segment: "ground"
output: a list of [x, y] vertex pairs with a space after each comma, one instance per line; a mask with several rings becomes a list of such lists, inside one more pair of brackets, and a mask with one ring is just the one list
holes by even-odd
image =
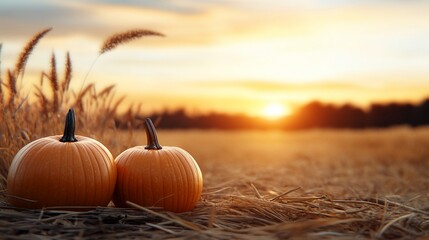
[[[20, 239], [42, 237], [67, 238], [157, 238], [164, 239], [168, 238], [271, 239], [354, 239], [358, 238], [401, 239], [414, 239], [429, 236], [429, 172], [429, 128], [418, 128], [399, 127], [383, 130], [311, 130], [291, 132], [273, 131], [206, 131], [202, 130], [182, 131], [158, 131], [161, 145], [172, 145], [184, 148], [194, 156], [203, 172], [204, 188], [201, 200], [192, 212], [177, 214], [136, 206], [138, 209], [97, 208], [88, 212], [74, 212], [50, 209], [40, 210], [17, 210], [2, 201], [0, 212], [0, 234], [6, 237]], [[143, 132], [136, 131], [132, 132], [117, 132], [114, 138], [103, 137], [103, 142], [116, 155], [127, 147], [139, 144], [144, 145], [147, 140]]]

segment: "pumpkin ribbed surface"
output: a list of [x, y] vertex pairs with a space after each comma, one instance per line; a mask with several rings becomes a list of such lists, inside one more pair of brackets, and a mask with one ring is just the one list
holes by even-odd
[[144, 206], [149, 207], [153, 206], [162, 208], [169, 211], [180, 212], [192, 210], [199, 199], [201, 195], [203, 184], [202, 174], [195, 160], [189, 153], [182, 149], [177, 147], [162, 147], [162, 149], [153, 150], [149, 150], [142, 146], [138, 146], [129, 149], [120, 154], [115, 160], [118, 174], [117, 183], [113, 200], [116, 206], [127, 207], [126, 200]]
[[86, 137], [80, 136], [76, 136], [78, 142], [60, 142], [61, 135], [57, 135], [36, 140], [23, 147], [17, 154], [13, 160], [9, 170], [7, 182], [8, 182], [7, 189], [8, 199], [11, 204], [18, 207], [33, 208], [37, 208], [55, 206], [106, 206], [110, 201], [114, 190], [116, 179], [116, 169], [112, 155], [106, 147], [96, 140]]

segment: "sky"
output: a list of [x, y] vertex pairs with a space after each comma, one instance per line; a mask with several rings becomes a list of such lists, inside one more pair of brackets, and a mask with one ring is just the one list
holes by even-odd
[[[374, 102], [406, 101], [416, 103], [429, 96], [429, 5], [429, 1], [419, 0], [295, 0], [160, 0], [156, 1], [136, 0], [96, 0], [92, 1], [76, 0], [1, 0], [0, 5], [0, 41], [3, 45], [1, 55], [1, 70], [12, 67], [23, 46], [37, 32], [48, 27], [54, 28], [37, 46], [28, 62], [23, 88], [31, 90], [33, 85], [39, 81], [40, 71], [49, 69], [49, 59], [53, 51], [56, 55], [60, 71], [66, 52], [70, 51], [74, 73], [72, 83], [73, 89], [79, 89], [88, 70], [87, 82], [96, 84], [98, 90], [115, 83], [117, 96], [126, 95], [126, 104], [142, 102], [143, 112], [184, 107], [191, 113], [210, 112], [244, 113], [251, 115], [264, 115], [268, 109], [282, 106], [284, 115], [313, 100], [337, 104], [351, 103], [365, 108]], [[136, 40], [97, 57], [101, 45], [106, 38], [115, 33], [138, 28], [148, 29], [164, 33], [166, 37], [149, 37]]]

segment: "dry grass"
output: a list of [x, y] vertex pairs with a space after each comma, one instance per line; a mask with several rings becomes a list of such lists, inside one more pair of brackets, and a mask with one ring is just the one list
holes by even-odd
[[[57, 60], [53, 52], [48, 71], [41, 70], [40, 76], [40, 83], [35, 85], [33, 95], [23, 95], [20, 86], [17, 81], [18, 77], [24, 78], [25, 65], [33, 50], [42, 39], [52, 29], [49, 28], [35, 34], [29, 41], [18, 56], [14, 69], [6, 69], [4, 78], [0, 76], [0, 156], [0, 189], [5, 189], [7, 171], [15, 153], [27, 143], [38, 138], [61, 133], [65, 114], [69, 108], [74, 107], [77, 113], [77, 127], [80, 134], [91, 136], [102, 136], [107, 133], [116, 131], [114, 119], [117, 115], [118, 108], [125, 97], [117, 98], [112, 90], [115, 86], [110, 86], [98, 92], [94, 83], [82, 85], [82, 90], [77, 93], [69, 88], [72, 77], [72, 66], [70, 54], [67, 53], [65, 61], [65, 71], [62, 77], [57, 73]], [[117, 44], [137, 38], [136, 31], [129, 31], [130, 37], [121, 39], [116, 33], [109, 39], [117, 39]], [[131, 111], [133, 117], [140, 112]], [[113, 42], [110, 47], [107, 51], [115, 47]], [[50, 87], [45, 86], [46, 79]]]
[[132, 40], [146, 36], [155, 36], [164, 37], [165, 35], [161, 33], [149, 30], [142, 29], [139, 29], [135, 30], [131, 30], [113, 35], [107, 39], [105, 41], [102, 45], [101, 49], [100, 50], [100, 54], [103, 54], [107, 52], [112, 50], [121, 44], [124, 44]]
[[19, 57], [15, 65], [14, 74], [13, 74], [17, 79], [19, 75], [24, 72], [27, 61], [31, 53], [37, 44], [48, 32], [52, 30], [52, 28], [48, 28], [48, 29], [43, 30], [38, 33], [36, 33], [33, 37], [27, 44], [24, 48]]
[[[50, 209], [38, 210], [16, 210], [3, 203], [2, 208], [0, 232], [9, 236], [20, 233], [20, 238], [43, 236], [53, 236], [63, 238], [85, 237], [94, 238], [150, 237], [163, 239], [172, 238], [267, 239], [328, 239], [332, 238], [343, 239], [371, 238], [386, 239], [413, 239], [429, 235], [429, 206], [427, 188], [429, 183], [427, 169], [429, 129], [396, 128], [387, 130], [355, 131], [333, 131], [275, 132], [159, 131], [161, 145], [177, 145], [189, 150], [199, 163], [204, 175], [205, 184], [202, 199], [193, 211], [179, 214], [144, 208], [134, 205], [137, 209], [100, 208], [86, 212], [73, 212]], [[123, 144], [104, 142], [115, 155], [128, 147], [144, 143], [146, 138], [143, 132], [134, 132], [131, 138], [129, 132], [123, 131], [111, 136]]]
[[[72, 74], [71, 57], [67, 54], [63, 79], [57, 76], [55, 57], [53, 56], [48, 74], [41, 73], [42, 78], [49, 80], [52, 93], [44, 93], [43, 80], [36, 89], [35, 101], [30, 103], [27, 96], [22, 96], [16, 85], [16, 76], [13, 70], [7, 70], [0, 98], [8, 101], [0, 102], [0, 237], [10, 239], [55, 238], [60, 239], [84, 238], [93, 239], [119, 238], [250, 239], [415, 239], [429, 236], [429, 203], [428, 199], [429, 173], [429, 129], [400, 128], [383, 130], [347, 131], [330, 131], [314, 130], [298, 132], [256, 131], [237, 132], [209, 131], [159, 131], [159, 138], [162, 145], [176, 145], [188, 150], [197, 160], [202, 170], [205, 184], [201, 201], [193, 211], [179, 214], [170, 213], [129, 203], [132, 208], [122, 209], [111, 206], [80, 212], [52, 209], [32, 210], [16, 209], [5, 202], [6, 177], [8, 167], [15, 153], [23, 146], [34, 139], [62, 132], [64, 114], [70, 106], [74, 106], [78, 114], [77, 133], [95, 138], [107, 146], [115, 156], [125, 149], [145, 142], [146, 138], [142, 131], [117, 131], [113, 122], [118, 107], [124, 99], [114, 97], [112, 85], [96, 91], [95, 84], [87, 84], [78, 94], [68, 88]], [[131, 122], [133, 112], [139, 112], [131, 106], [128, 115]], [[32, 52], [25, 49], [21, 56], [28, 56]]]

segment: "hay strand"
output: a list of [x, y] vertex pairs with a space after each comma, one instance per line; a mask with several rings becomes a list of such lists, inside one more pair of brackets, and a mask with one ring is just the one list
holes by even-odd
[[404, 219], [410, 218], [415, 216], [415, 213], [411, 213], [399, 217], [392, 220], [385, 225], [384, 226], [377, 234], [377, 238], [381, 238], [388, 228], [390, 227], [397, 222]]
[[300, 189], [301, 189], [301, 187], [297, 187], [297, 188], [292, 189], [285, 192], [277, 196], [270, 199], [270, 201], [275, 201], [291, 193]]

